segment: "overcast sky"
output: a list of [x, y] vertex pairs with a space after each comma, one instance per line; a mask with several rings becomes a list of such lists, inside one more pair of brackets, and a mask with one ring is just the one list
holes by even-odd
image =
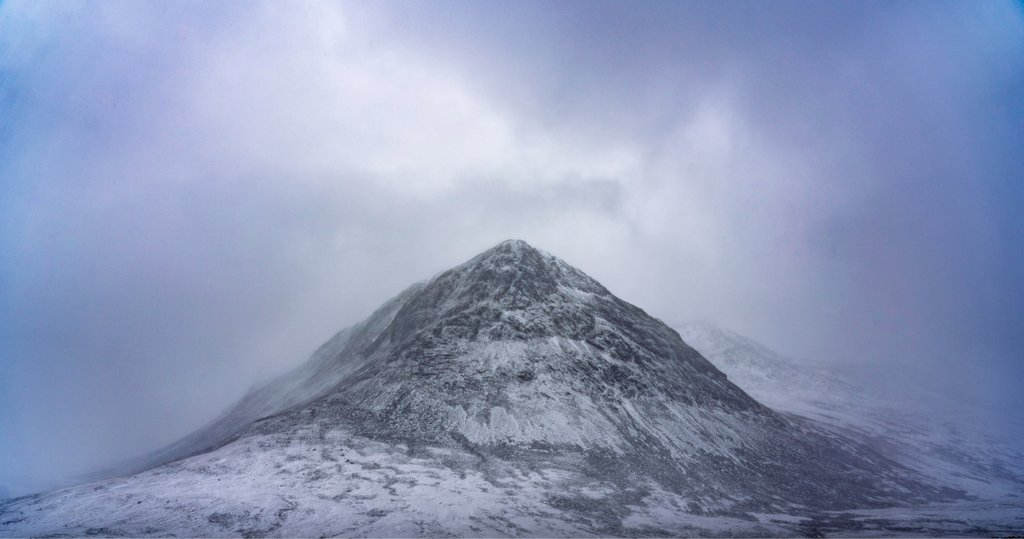
[[0, 4], [0, 483], [14, 494], [160, 447], [211, 420], [253, 385], [297, 365], [337, 330], [357, 322], [398, 292], [508, 238], [521, 238], [579, 267], [621, 297], [673, 326], [708, 318], [791, 356], [829, 361], [868, 373], [894, 373], [1007, 410], [1024, 408], [1019, 388], [1024, 379], [1024, 19], [1020, 2], [400, 2], [48, 2], [8, 0]]

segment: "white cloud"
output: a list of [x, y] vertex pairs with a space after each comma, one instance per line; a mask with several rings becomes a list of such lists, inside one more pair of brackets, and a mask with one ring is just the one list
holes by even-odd
[[588, 147], [568, 138], [525, 128], [512, 111], [474, 90], [467, 75], [429, 55], [395, 45], [384, 31], [352, 30], [343, 4], [303, 3], [284, 9], [271, 4], [240, 23], [241, 29], [213, 39], [202, 50], [181, 87], [184, 118], [175, 118], [175, 129], [186, 130], [201, 147], [193, 149], [205, 159], [228, 164], [233, 174], [285, 177], [302, 182], [368, 181], [407, 195], [438, 196], [468, 182], [498, 182], [530, 190], [576, 178], [621, 178], [635, 169], [637, 158], [629, 147]]

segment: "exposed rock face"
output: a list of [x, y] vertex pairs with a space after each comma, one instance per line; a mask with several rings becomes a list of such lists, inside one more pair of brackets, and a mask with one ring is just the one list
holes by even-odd
[[[297, 370], [246, 396], [234, 409], [213, 424], [152, 458], [149, 464], [197, 455], [139, 475], [156, 482], [212, 455], [243, 455], [239, 461], [286, 462], [306, 457], [284, 455], [298, 444], [320, 456], [311, 489], [342, 483], [356, 489], [362, 476], [347, 474], [335, 455], [370, 445], [398, 470], [413, 461], [464, 477], [469, 469], [511, 497], [502, 507], [479, 507], [480, 515], [517, 512], [564, 522], [532, 528], [452, 527], [416, 532], [397, 524], [424, 520], [424, 510], [387, 487], [398, 502], [382, 511], [403, 535], [463, 535], [469, 530], [498, 530], [498, 534], [678, 534], [699, 529], [680, 524], [695, 515], [742, 516], [750, 512], [787, 513], [888, 506], [956, 498], [958, 493], [935, 485], [867, 444], [815, 426], [812, 422], [771, 410], [751, 398], [664, 324], [615, 296], [581, 271], [520, 241], [507, 241], [389, 301], [367, 320], [338, 334]], [[218, 479], [243, 481], [261, 467], [226, 463]], [[351, 528], [352, 535], [380, 534], [380, 528]], [[646, 523], [633, 517], [643, 511], [661, 517]], [[451, 489], [438, 483], [437, 495], [451, 495]], [[281, 528], [295, 535], [314, 528]], [[537, 474], [544, 476], [545, 486], [534, 485]], [[598, 484], [605, 494], [586, 494]]]

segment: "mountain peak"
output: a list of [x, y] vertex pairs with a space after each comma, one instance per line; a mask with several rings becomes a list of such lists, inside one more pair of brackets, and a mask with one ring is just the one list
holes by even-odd
[[452, 269], [454, 271], [464, 268], [473, 268], [489, 270], [501, 273], [514, 272], [518, 273], [525, 272], [532, 274], [537, 273], [559, 273], [559, 266], [569, 267], [550, 254], [533, 247], [523, 240], [513, 239], [504, 241], [485, 251], [463, 264]]
[[529, 277], [555, 277], [550, 273], [557, 273], [558, 260], [551, 255], [533, 247], [524, 241], [515, 239], [504, 241], [452, 270], [470, 269], [469, 276], [489, 278], [504, 274], [524, 274]]
[[517, 251], [521, 250], [540, 251], [530, 245], [526, 241], [519, 239], [510, 239], [501, 242], [487, 252], [499, 250], [512, 250]]
[[593, 315], [588, 311], [599, 298], [608, 301], [617, 300], [599, 283], [579, 270], [549, 254], [534, 248], [522, 240], [508, 240], [437, 276], [409, 301], [395, 317], [392, 338], [405, 340], [414, 334], [435, 331], [461, 339], [480, 340], [523, 340], [577, 334], [581, 325], [592, 326]]

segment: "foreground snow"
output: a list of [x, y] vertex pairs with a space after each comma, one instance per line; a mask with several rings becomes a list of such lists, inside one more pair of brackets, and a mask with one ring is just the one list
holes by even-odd
[[912, 507], [834, 512], [748, 513], [731, 516], [697, 514], [691, 501], [648, 482], [630, 490], [579, 473], [540, 465], [534, 468], [495, 458], [482, 462], [481, 457], [460, 449], [382, 444], [339, 429], [319, 434], [313, 432], [250, 436], [220, 449], [141, 473], [0, 503], [0, 528], [3, 536], [125, 536], [268, 537], [593, 536], [603, 535], [746, 536], [800, 536], [835, 533], [846, 536], [1009, 535], [1024, 529], [1020, 503], [974, 500]]

